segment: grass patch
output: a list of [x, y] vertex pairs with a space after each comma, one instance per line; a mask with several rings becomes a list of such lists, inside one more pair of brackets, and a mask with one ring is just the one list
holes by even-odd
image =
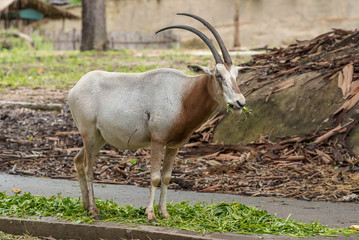
[[[187, 69], [187, 64], [197, 64], [205, 66], [212, 66], [214, 61], [212, 56], [195, 56], [187, 54], [178, 50], [163, 50], [159, 51], [153, 50], [127, 50], [102, 52], [90, 51], [86, 52], [70, 51], [30, 50], [26, 50], [18, 48], [10, 50], [4, 49], [0, 51], [0, 87], [10, 87], [15, 88], [21, 86], [34, 87], [54, 87], [64, 89], [69, 89], [86, 73], [93, 70], [102, 70], [116, 72], [144, 72], [152, 69], [165, 67], [174, 68], [190, 73]], [[239, 63], [244, 59], [234, 56], [233, 61]]]
[[[116, 69], [130, 71], [132, 68], [119, 68], [118, 64], [111, 64], [110, 57], [116, 58], [110, 54], [104, 56], [96, 52], [84, 53], [77, 52], [33, 51], [22, 51], [14, 49], [15, 50], [0, 52], [0, 62], [1, 66], [0, 71], [0, 86], [7, 87], [29, 86], [32, 87], [54, 87], [66, 89], [70, 88], [72, 86], [86, 73], [93, 70], [98, 70], [115, 71]], [[118, 53], [118, 57], [123, 58], [126, 54]], [[152, 66], [149, 68], [154, 68], [157, 66]]]
[[12, 49], [14, 50], [0, 52], [0, 87], [10, 87], [15, 88], [20, 86], [37, 87], [53, 87], [65, 89], [69, 89], [86, 73], [93, 70], [101, 70], [117, 72], [142, 72], [161, 67], [165, 67], [166, 63], [161, 61], [161, 57], [143, 57], [143, 55], [134, 55], [134, 52], [125, 51], [101, 52], [94, 52], [92, 51], [83, 53], [75, 51], [58, 52], [54, 51], [23, 51], [19, 49]]
[[[172, 217], [168, 219], [162, 219], [160, 216], [157, 223], [151, 223], [151, 225], [162, 226], [205, 233], [218, 232], [228, 232], [246, 234], [269, 234], [299, 237], [310, 237], [320, 235], [329, 236], [359, 234], [357, 231], [352, 230], [345, 228], [328, 228], [317, 222], [307, 224], [288, 219], [282, 219], [268, 213], [264, 210], [259, 210], [253, 207], [249, 207], [242, 204], [233, 202], [229, 203], [209, 204], [200, 202], [192, 206], [186, 202], [168, 204], [168, 210]], [[0, 214], [4, 216], [17, 217], [40, 216], [38, 217], [54, 216], [60, 219], [64, 219], [69, 220], [75, 223], [91, 223], [94, 221], [83, 209], [81, 200], [76, 198], [56, 196], [48, 198], [40, 196], [34, 196], [29, 193], [25, 193], [21, 195], [8, 196], [4, 193], [0, 193]], [[120, 206], [112, 201], [105, 201], [97, 199], [96, 203], [99, 209], [104, 222], [113, 222], [143, 224], [149, 224], [145, 215], [145, 207], [136, 208], [132, 206]]]

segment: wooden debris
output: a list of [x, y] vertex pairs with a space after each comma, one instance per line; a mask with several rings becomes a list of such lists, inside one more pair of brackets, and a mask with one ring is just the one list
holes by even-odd
[[324, 141], [325, 140], [326, 140], [338, 132], [340, 132], [343, 128], [344, 127], [340, 125], [338, 126], [322, 135], [322, 136], [317, 137], [314, 142], [316, 144], [317, 144]]
[[288, 79], [279, 77], [283, 76], [291, 76], [311, 71], [317, 71], [321, 73], [319, 76], [324, 76], [328, 78], [333, 77], [338, 77], [338, 85], [342, 90], [344, 97], [349, 90], [351, 82], [359, 79], [359, 75], [355, 73], [359, 63], [359, 46], [355, 40], [358, 38], [358, 32], [349, 31], [338, 29], [334, 30], [307, 41], [298, 41], [286, 48], [272, 49], [266, 53], [253, 55], [253, 60], [245, 65], [256, 68], [256, 73], [251, 79], [247, 80], [245, 84], [255, 80], [261, 83], [259, 87], [251, 90], [251, 93], [264, 86], [273, 82], [273, 80], [280, 81], [287, 81]]
[[338, 86], [342, 91], [344, 100], [345, 99], [346, 99], [351, 88], [353, 76], [354, 69], [353, 67], [353, 63], [349, 63], [344, 67], [342, 71], [339, 72], [338, 81]]
[[318, 149], [315, 150], [317, 154], [321, 157], [321, 159], [325, 164], [329, 164], [329, 163], [333, 162], [333, 160], [329, 155], [322, 151]]
[[288, 80], [281, 82], [274, 87], [267, 95], [267, 97], [265, 101], [268, 102], [269, 98], [270, 97], [272, 93], [278, 92], [282, 90], [286, 89], [295, 85], [294, 79], [288, 79]]
[[345, 113], [346, 113], [350, 110], [358, 103], [359, 99], [359, 90], [355, 95], [350, 98], [340, 107], [332, 114], [335, 115], [336, 115], [342, 112]]

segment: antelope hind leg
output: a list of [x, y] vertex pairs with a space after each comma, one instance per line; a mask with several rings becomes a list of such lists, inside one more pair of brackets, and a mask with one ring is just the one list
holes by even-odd
[[84, 165], [84, 171], [85, 173], [88, 192], [88, 197], [89, 207], [88, 211], [90, 215], [94, 217], [97, 220], [101, 219], [98, 209], [95, 203], [94, 193], [93, 186], [93, 179], [94, 163], [95, 157], [99, 151], [105, 143], [105, 142], [100, 133], [96, 128], [91, 134], [87, 133], [88, 135], [87, 139], [83, 141], [84, 143], [84, 151], [86, 159], [86, 161]]
[[84, 168], [84, 165], [86, 161], [84, 152], [84, 148], [82, 148], [79, 153], [75, 156], [74, 161], [80, 186], [82, 197], [83, 202], [83, 206], [84, 210], [89, 211], [89, 204], [90, 206], [89, 199], [89, 192], [87, 186], [87, 180]]

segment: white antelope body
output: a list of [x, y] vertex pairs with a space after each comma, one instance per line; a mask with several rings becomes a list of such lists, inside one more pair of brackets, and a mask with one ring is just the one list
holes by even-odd
[[[161, 180], [161, 190], [159, 210], [163, 217], [169, 217], [166, 207], [166, 194], [178, 148], [184, 145], [191, 135], [209, 116], [219, 104], [223, 106], [230, 104], [233, 110], [239, 110], [245, 105], [245, 100], [236, 83], [239, 68], [232, 65], [228, 52], [218, 34], [205, 20], [194, 15], [182, 13], [181, 15], [190, 16], [200, 21], [208, 27], [215, 36], [222, 50], [224, 63], [208, 38], [196, 29], [180, 25], [172, 26], [159, 30], [162, 31], [171, 28], [180, 28], [191, 31], [200, 37], [205, 42], [212, 52], [216, 61], [214, 69], [194, 65], [188, 66], [192, 71], [201, 75], [193, 76], [187, 75], [180, 71], [166, 68], [153, 70], [142, 73], [118, 73], [99, 71], [92, 71], [83, 76], [75, 86], [70, 90], [68, 101], [74, 119], [82, 137], [84, 146], [74, 159], [80, 184], [84, 207], [96, 219], [100, 218], [94, 199], [93, 184], [93, 167], [95, 156], [103, 146], [106, 143], [122, 149], [134, 149], [151, 146], [151, 181], [149, 205], [146, 210], [148, 221], [156, 221], [153, 205], [156, 188]], [[162, 170], [160, 165], [164, 154]]]

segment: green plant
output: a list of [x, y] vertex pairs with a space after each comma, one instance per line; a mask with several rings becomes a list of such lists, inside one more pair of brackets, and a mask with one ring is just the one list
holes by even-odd
[[[252, 110], [245, 106], [243, 107], [242, 108], [242, 113], [245, 119], [249, 118], [248, 117], [248, 116], [252, 115]], [[233, 105], [228, 103], [226, 106], [227, 108], [227, 112], [231, 111], [231, 110], [233, 107]]]

